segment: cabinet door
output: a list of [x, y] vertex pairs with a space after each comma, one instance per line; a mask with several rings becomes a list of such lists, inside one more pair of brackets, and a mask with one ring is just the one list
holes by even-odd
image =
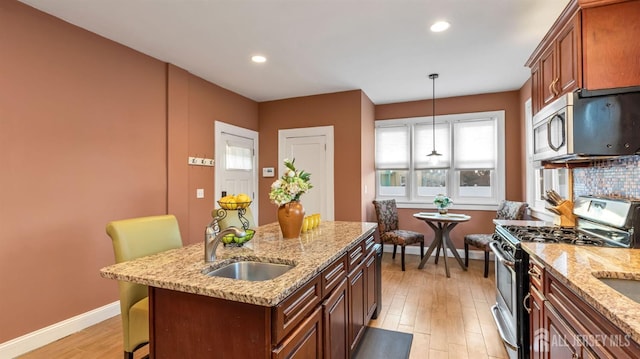
[[365, 328], [365, 284], [364, 265], [362, 263], [350, 272], [348, 277], [349, 303], [349, 343], [351, 352], [356, 348], [357, 344], [363, 333]]
[[322, 307], [318, 305], [318, 308], [297, 327], [293, 330], [289, 336], [283, 340], [281, 344], [272, 351], [272, 359], [319, 359], [323, 358], [322, 317]]
[[556, 81], [555, 70], [555, 51], [554, 46], [550, 46], [543, 54], [540, 60], [540, 66], [539, 64], [540, 71], [541, 101], [541, 106], [543, 107], [553, 101], [556, 97], [555, 89], [554, 86]]
[[542, 348], [546, 353], [545, 358], [552, 359], [575, 359], [580, 357], [581, 348], [576, 334], [564, 321], [548, 302], [545, 302], [544, 308], [545, 326], [546, 331], [539, 334]]
[[556, 81], [554, 84], [555, 90], [558, 95], [568, 93], [578, 88], [581, 83], [581, 66], [579, 66], [581, 62], [580, 29], [580, 16], [575, 16], [566, 26], [558, 36], [556, 43], [557, 61], [556, 72]]
[[349, 320], [348, 313], [348, 301], [347, 278], [344, 278], [341, 283], [337, 285], [329, 297], [323, 302], [324, 332], [324, 354], [326, 359], [347, 359], [349, 356], [349, 348], [348, 341], [349, 335], [348, 324]]
[[640, 57], [640, 28], [638, 20], [640, 12], [640, 1], [621, 1], [603, 6], [592, 7], [582, 10], [582, 31], [584, 74], [584, 87], [590, 90], [624, 87], [640, 86], [640, 67], [638, 61]]
[[376, 271], [377, 264], [376, 259], [376, 255], [375, 251], [371, 252], [365, 260], [365, 277], [366, 281], [365, 296], [365, 306], [366, 310], [365, 323], [367, 323], [372, 317], [375, 311], [377, 306], [376, 299], [377, 288]]
[[530, 358], [535, 359], [543, 359], [545, 354], [546, 344], [543, 340], [544, 326], [544, 312], [543, 314], [544, 303], [542, 294], [533, 286], [531, 286], [530, 291], [529, 304], [531, 309], [530, 314]]
[[533, 116], [538, 112], [539, 112], [542, 107], [541, 103], [542, 91], [542, 87], [540, 82], [541, 72], [539, 67], [540, 66], [536, 65], [532, 68], [531, 87], [532, 111]]

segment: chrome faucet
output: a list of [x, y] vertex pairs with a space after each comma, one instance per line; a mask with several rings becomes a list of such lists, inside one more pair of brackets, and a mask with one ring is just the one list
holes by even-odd
[[246, 236], [246, 232], [239, 228], [233, 226], [221, 231], [214, 230], [217, 228], [217, 222], [215, 226], [211, 225], [207, 226], [205, 232], [205, 251], [204, 258], [205, 262], [212, 262], [216, 260], [216, 250], [222, 239], [225, 235], [229, 234], [233, 234], [238, 237], [242, 237]]

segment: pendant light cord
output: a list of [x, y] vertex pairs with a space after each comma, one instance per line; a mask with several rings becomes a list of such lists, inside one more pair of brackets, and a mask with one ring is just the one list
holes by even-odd
[[428, 156], [439, 156], [442, 154], [439, 154], [436, 150], [435, 139], [436, 141], [435, 128], [435, 118], [436, 114], [435, 109], [435, 79], [439, 76], [437, 73], [433, 73], [428, 76], [432, 81], [433, 85], [432, 92], [433, 90], [432, 107], [432, 128], [433, 144], [433, 148], [432, 153]]

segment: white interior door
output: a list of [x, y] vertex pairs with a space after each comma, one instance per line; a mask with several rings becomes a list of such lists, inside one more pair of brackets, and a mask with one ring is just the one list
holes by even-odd
[[[257, 156], [256, 152], [258, 137], [258, 133], [254, 131], [216, 121], [215, 124], [215, 141], [216, 145], [215, 158], [215, 194], [214, 198], [217, 200], [226, 194], [231, 194], [236, 195], [242, 193], [248, 194], [253, 200], [250, 209], [256, 221], [258, 217], [257, 169]], [[218, 207], [217, 202], [214, 206]]]
[[297, 169], [302, 169], [311, 174], [312, 189], [302, 196], [301, 200], [307, 215], [319, 212], [323, 219], [334, 220], [334, 175], [333, 126], [279, 130], [279, 177], [284, 171], [284, 159], [295, 159], [295, 165]]

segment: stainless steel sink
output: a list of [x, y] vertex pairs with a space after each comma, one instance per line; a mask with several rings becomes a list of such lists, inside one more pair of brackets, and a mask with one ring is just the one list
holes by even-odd
[[632, 279], [608, 278], [597, 278], [602, 282], [625, 296], [638, 303], [640, 303], [640, 281]]
[[205, 273], [207, 276], [218, 277], [222, 277], [250, 281], [263, 281], [273, 279], [285, 273], [294, 267], [294, 265], [264, 262], [246, 261], [240, 261], [231, 263]]

